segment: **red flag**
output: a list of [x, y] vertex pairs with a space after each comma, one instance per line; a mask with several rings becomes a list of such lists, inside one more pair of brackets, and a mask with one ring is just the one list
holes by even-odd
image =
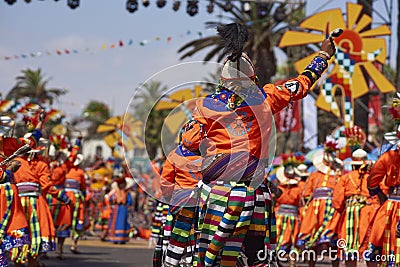
[[280, 132], [299, 132], [301, 128], [300, 105], [301, 101], [297, 101], [293, 103], [292, 108], [288, 107], [289, 108], [284, 109], [275, 115], [275, 121], [277, 129]]
[[123, 43], [120, 39], [119, 44], [119, 46], [122, 47], [123, 45]]

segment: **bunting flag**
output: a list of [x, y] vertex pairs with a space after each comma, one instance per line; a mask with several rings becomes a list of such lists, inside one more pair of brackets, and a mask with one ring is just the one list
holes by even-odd
[[309, 95], [303, 99], [303, 127], [304, 131], [303, 138], [304, 147], [306, 148], [313, 149], [318, 146], [318, 131], [317, 112], [317, 108], [315, 104], [315, 99], [310, 95]]
[[[0, 55], [0, 61], [5, 60], [7, 61], [12, 60], [34, 58], [39, 58], [45, 56], [60, 55], [67, 55], [78, 54], [82, 52], [91, 53], [95, 52], [97, 49], [86, 48], [81, 50], [75, 49], [61, 48], [57, 48], [52, 51], [41, 51], [25, 53], [20, 53], [13, 55]], [[172, 42], [172, 40], [178, 38], [176, 37], [182, 38], [192, 34], [192, 30], [188, 30], [185, 34], [179, 34], [174, 36], [168, 36], [164, 38], [157, 36], [150, 39], [138, 40], [129, 39], [125, 40], [119, 39], [118, 41], [108, 44], [102, 44], [98, 47], [100, 51], [111, 49], [120, 48], [130, 46], [136, 44], [140, 46], [145, 46], [149, 44], [153, 41], [159, 42], [164, 40], [168, 44]], [[204, 32], [199, 31], [195, 33], [200, 39], [207, 34], [215, 34], [215, 29], [209, 29]]]
[[46, 120], [51, 121], [56, 121], [62, 118], [63, 114], [61, 110], [51, 108], [51, 107], [42, 107], [35, 103], [32, 103], [21, 100], [0, 100], [0, 112], [5, 113], [12, 113], [17, 114], [26, 115], [31, 111], [35, 111], [41, 108], [43, 108], [46, 112]]
[[301, 111], [301, 106], [300, 102], [294, 102], [291, 107], [287, 107], [275, 115], [275, 120], [277, 129], [281, 132], [283, 133], [288, 132], [299, 132], [301, 128], [302, 128], [300, 115]]

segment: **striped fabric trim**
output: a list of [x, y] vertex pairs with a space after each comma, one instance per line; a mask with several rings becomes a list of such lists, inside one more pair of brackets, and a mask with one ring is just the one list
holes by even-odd
[[[332, 218], [334, 214], [335, 210], [333, 207], [332, 202], [332, 198], [331, 200], [330, 198], [325, 200], [324, 218], [322, 223], [318, 229], [313, 235], [307, 245], [309, 248], [313, 247], [315, 243], [322, 235], [322, 233], [327, 229], [325, 229], [329, 222]], [[317, 211], [319, 210], [317, 209], [316, 209]], [[320, 204], [319, 202], [318, 205]]]
[[[21, 197], [21, 203], [29, 224], [31, 240], [30, 251], [30, 255], [35, 259], [38, 255], [40, 250], [41, 240], [40, 224], [39, 223], [37, 211], [37, 198], [35, 197]], [[31, 210], [31, 213], [29, 217], [29, 214], [29, 210]]]
[[350, 206], [346, 208], [346, 242], [347, 240], [345, 251], [349, 253], [353, 252], [357, 252], [360, 245], [359, 227], [360, 221], [360, 214], [361, 208], [364, 206], [357, 205], [353, 205], [355, 206]]
[[72, 231], [72, 237], [75, 238], [79, 237], [83, 235], [83, 233], [82, 231], [78, 231], [77, 232], [76, 227], [79, 222], [79, 215], [80, 204], [83, 203], [84, 203], [84, 197], [81, 191], [80, 190], [74, 193], [74, 195], [76, 200], [73, 208], [72, 221], [71, 225]]
[[263, 175], [264, 173], [259, 172], [260, 169], [264, 169], [258, 158], [247, 152], [238, 152], [233, 154], [218, 154], [217, 156], [206, 158], [203, 162], [202, 170], [203, 180], [206, 184], [207, 183], [218, 180], [227, 182], [232, 181], [236, 182], [241, 181], [249, 181], [254, 178], [256, 172], [257, 170], [257, 175]]
[[196, 207], [185, 207], [181, 209], [178, 215], [174, 226], [171, 232], [171, 236], [169, 242], [166, 253], [165, 262], [166, 263], [173, 266], [177, 266], [181, 260], [185, 252], [186, 248], [188, 248], [188, 250], [193, 252], [194, 248], [194, 226], [196, 218]]
[[221, 266], [236, 266], [236, 264], [242, 245], [243, 244], [250, 225], [254, 207], [255, 193], [253, 189], [244, 187], [245, 193], [244, 205], [240, 214], [233, 233], [226, 241], [225, 245], [222, 252], [221, 261]]
[[[295, 227], [295, 223], [297, 219], [297, 217], [293, 215], [283, 214], [281, 214], [277, 213], [276, 218], [276, 225], [278, 232], [277, 251], [281, 250], [285, 250], [285, 252], [288, 248], [284, 246], [290, 245], [289, 246], [296, 244], [294, 243], [295, 236], [293, 235]], [[285, 232], [285, 230], [289, 227], [291, 234], [291, 243], [287, 244], [283, 244], [283, 240]]]
[[14, 191], [11, 185], [11, 184], [8, 183], [3, 186], [0, 187], [4, 187], [6, 198], [6, 202], [7, 208], [5, 213], [2, 218], [2, 220], [0, 226], [0, 240], [3, 240], [4, 236], [5, 236], [6, 230], [10, 220], [11, 216], [12, 207], [14, 199]]
[[[211, 266], [217, 256], [225, 245], [226, 241], [233, 233], [235, 229], [237, 223], [244, 219], [240, 216], [242, 212], [246, 198], [246, 187], [234, 187], [230, 192], [229, 196], [228, 196], [226, 209], [223, 214], [222, 219], [219, 223], [217, 228], [209, 245], [205, 255], [205, 262], [206, 266]], [[238, 243], [234, 246], [230, 248], [234, 257], [234, 249], [240, 249], [241, 245], [239, 237]], [[227, 246], [223, 249], [226, 250]], [[222, 261], [221, 264], [222, 267]]]
[[[391, 235], [391, 228], [393, 223], [397, 225], [400, 220], [400, 206], [399, 202], [395, 201], [388, 200], [387, 202], [386, 213], [389, 219], [386, 221], [382, 255], [389, 255], [392, 257], [387, 257], [388, 261], [382, 263], [382, 266], [400, 266], [400, 238], [396, 238], [396, 237]], [[390, 262], [389, 259], [394, 259], [396, 262]], [[393, 242], [393, 247], [391, 242]], [[394, 238], [394, 243], [393, 241]]]

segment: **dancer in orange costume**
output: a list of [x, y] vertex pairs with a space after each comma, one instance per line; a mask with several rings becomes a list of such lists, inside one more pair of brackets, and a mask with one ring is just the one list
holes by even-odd
[[[399, 266], [400, 262], [400, 94], [398, 91], [394, 96], [392, 104], [389, 110], [395, 124], [395, 131], [385, 134], [385, 139], [397, 149], [390, 150], [381, 155], [371, 170], [368, 180], [368, 188], [371, 196], [379, 195], [382, 205], [378, 211], [372, 227], [370, 238], [370, 247], [368, 257], [368, 266], [374, 266], [377, 262], [381, 262], [383, 266]], [[389, 195], [387, 200], [382, 192], [380, 184], [385, 178], [385, 185], [389, 187]]]
[[[332, 193], [341, 175], [343, 165], [342, 161], [338, 159], [334, 153], [340, 149], [338, 142], [331, 137], [327, 137], [324, 150], [314, 156], [313, 163], [318, 171], [310, 174], [305, 187], [304, 196], [307, 200], [307, 210], [302, 222], [298, 238], [297, 245], [300, 249], [311, 249], [316, 251], [321, 248], [335, 247], [336, 243], [335, 234], [336, 227], [340, 216], [335, 210], [332, 205]], [[316, 259], [308, 259], [310, 266], [314, 266]], [[331, 265], [337, 266], [339, 262], [334, 260]]]
[[63, 252], [63, 247], [66, 237], [69, 237], [69, 232], [68, 230], [71, 225], [71, 218], [72, 214], [70, 204], [71, 203], [65, 191], [66, 173], [67, 175], [68, 169], [67, 164], [61, 159], [64, 152], [60, 150], [55, 153], [53, 160], [49, 163], [53, 187], [52, 187], [50, 194], [54, 191], [58, 191], [57, 197], [52, 197], [50, 202], [52, 206], [50, 209], [53, 216], [53, 221], [55, 225], [57, 241], [57, 248], [56, 250], [57, 258], [61, 260], [64, 259]]
[[[27, 143], [32, 147], [36, 146], [37, 141], [42, 134], [38, 128], [29, 139], [21, 140], [11, 137], [0, 136], [0, 143], [0, 215], [2, 219], [0, 226], [1, 238], [0, 266], [5, 267], [9, 266], [8, 259], [14, 262], [17, 267], [26, 261], [30, 244], [29, 227], [21, 203], [17, 188], [14, 182], [14, 173], [18, 171], [21, 165], [19, 161], [10, 159], [16, 156], [15, 152], [25, 144]], [[0, 127], [4, 135], [11, 128], [7, 127], [14, 122], [9, 116], [0, 116]], [[31, 148], [29, 148], [21, 153], [25, 153]]]
[[[55, 246], [55, 230], [51, 214], [46, 200], [46, 196], [52, 185], [49, 168], [43, 157], [37, 154], [41, 149], [36, 149], [28, 156], [23, 156], [18, 159], [21, 163], [20, 169], [14, 176], [15, 181], [21, 201], [27, 222], [28, 220], [31, 241], [28, 258], [29, 266], [42, 265], [38, 260], [39, 253], [45, 253], [54, 250]], [[31, 125], [33, 121], [37, 122], [36, 128], [33, 132], [26, 135], [25, 138], [37, 140], [35, 144], [38, 144], [39, 139], [36, 133], [42, 128], [45, 115], [45, 111], [39, 110], [36, 118], [32, 118]]]
[[301, 190], [302, 194], [301, 204], [299, 208], [299, 214], [300, 222], [303, 221], [304, 216], [305, 218], [306, 208], [307, 210], [306, 202], [304, 198], [304, 193], [306, 185], [306, 182], [310, 174], [308, 171], [308, 166], [305, 164], [303, 163], [299, 165], [294, 169], [296, 175], [300, 180], [298, 184], [298, 186]]
[[35, 153], [34, 153], [27, 157], [22, 157], [17, 159], [21, 162], [21, 167], [17, 173], [14, 176], [25, 215], [29, 223], [31, 242], [29, 258], [29, 266], [35, 266], [39, 253], [44, 253], [55, 250], [55, 229], [51, 214], [47, 203], [46, 196], [52, 186], [50, 171], [48, 166], [44, 159]]
[[166, 251], [164, 261], [168, 264], [176, 265], [182, 260], [186, 261], [186, 264], [192, 264], [195, 238], [194, 232], [194, 228], [196, 217], [196, 212], [197, 201], [194, 202], [195, 188], [202, 178], [201, 171], [201, 164], [202, 158], [200, 154], [199, 147], [194, 147], [188, 148], [187, 135], [199, 133], [200, 129], [196, 121], [191, 120], [182, 127], [180, 134], [180, 144], [173, 150], [168, 155], [163, 168], [161, 187], [164, 197], [169, 200], [170, 207], [166, 222], [163, 231], [163, 251]]
[[[327, 39], [322, 42], [320, 55], [314, 58], [301, 75], [281, 85], [267, 84], [261, 87], [258, 81], [254, 66], [250, 59], [242, 50], [248, 38], [247, 27], [236, 23], [221, 25], [217, 29], [228, 56], [222, 67], [219, 85], [214, 93], [198, 100], [192, 117], [202, 125], [208, 136], [204, 139], [205, 153], [203, 163], [203, 189], [208, 190], [203, 200], [205, 204], [201, 217], [205, 219], [200, 224], [200, 232], [198, 255], [198, 266], [236, 266], [239, 256], [245, 265], [253, 265], [257, 263], [257, 252], [270, 248], [271, 229], [273, 229], [270, 218], [271, 206], [271, 195], [268, 186], [263, 184], [266, 159], [270, 157], [268, 146], [271, 134], [272, 116], [293, 102], [302, 99], [328, 66], [327, 60], [334, 54], [335, 47], [332, 39]], [[248, 241], [253, 238], [261, 242]], [[250, 184], [258, 183], [256, 188]], [[218, 198], [224, 198], [216, 204]], [[241, 258], [241, 253], [246, 256]]]
[[367, 180], [372, 162], [367, 161], [367, 152], [361, 149], [357, 149], [352, 154], [352, 159], [351, 163], [353, 167], [352, 171], [342, 176], [334, 189], [332, 202], [335, 209], [342, 214], [338, 226], [338, 238], [346, 241], [346, 245], [340, 248], [345, 254], [340, 253], [344, 258], [348, 267], [352, 267], [357, 265], [356, 260], [360, 259], [364, 252], [368, 247], [369, 233], [368, 233], [370, 221], [375, 217], [375, 206], [379, 204], [379, 199], [374, 197], [370, 197], [367, 187]]
[[84, 229], [84, 201], [86, 194], [86, 190], [85, 173], [79, 166], [83, 159], [83, 155], [79, 153], [82, 138], [78, 137], [76, 141], [74, 146], [72, 147], [66, 162], [68, 170], [66, 177], [65, 188], [67, 195], [71, 200], [72, 209], [71, 234], [73, 243], [70, 248], [71, 252], [78, 254], [77, 246], [79, 238], [83, 235]]
[[299, 185], [300, 179], [296, 176], [295, 169], [297, 164], [296, 154], [284, 155], [281, 155], [283, 166], [279, 167], [276, 174], [279, 184], [279, 188], [282, 192], [281, 196], [277, 198], [275, 210], [276, 214], [276, 218], [277, 236], [278, 240], [277, 245], [277, 251], [284, 251], [288, 255], [292, 250], [296, 244], [300, 226], [299, 209], [302, 204], [301, 197], [302, 199], [302, 189]]

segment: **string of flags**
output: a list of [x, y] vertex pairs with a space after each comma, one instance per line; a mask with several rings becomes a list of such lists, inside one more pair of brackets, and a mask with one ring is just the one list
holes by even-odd
[[27, 102], [23, 100], [8, 100], [4, 99], [6, 100], [0, 100], [0, 112], [5, 113], [9, 113], [25, 115], [31, 111], [35, 111], [41, 108], [45, 108], [44, 109], [46, 112], [46, 119], [50, 121], [56, 121], [62, 118], [63, 114], [61, 110], [56, 109], [49, 107], [44, 107], [38, 105], [38, 104]]
[[[0, 54], [0, 60], [8, 60], [6, 61], [12, 60], [33, 58], [37, 58], [45, 56], [59, 55], [57, 56], [66, 55], [77, 54], [82, 52], [91, 53], [96, 52], [92, 49], [86, 48], [82, 50], [76, 49], [66, 49], [68, 48], [59, 49], [61, 48], [50, 51], [40, 51], [25, 53], [20, 53], [12, 55], [2, 56]], [[176, 37], [169, 36], [164, 38], [157, 36], [153, 38], [136, 41], [132, 38], [125, 40], [119, 40], [116, 42], [109, 44], [103, 44], [99, 47], [101, 51], [109, 49], [113, 49], [118, 47], [120, 48], [137, 44], [141, 46], [145, 46], [149, 44], [154, 41], [160, 42], [164, 40], [168, 43], [171, 43]], [[193, 32], [189, 30], [184, 34], [180, 34], [176, 36], [182, 38], [189, 35], [196, 34], [200, 39], [207, 33], [201, 31]], [[206, 31], [214, 31], [213, 29], [209, 29]]]

